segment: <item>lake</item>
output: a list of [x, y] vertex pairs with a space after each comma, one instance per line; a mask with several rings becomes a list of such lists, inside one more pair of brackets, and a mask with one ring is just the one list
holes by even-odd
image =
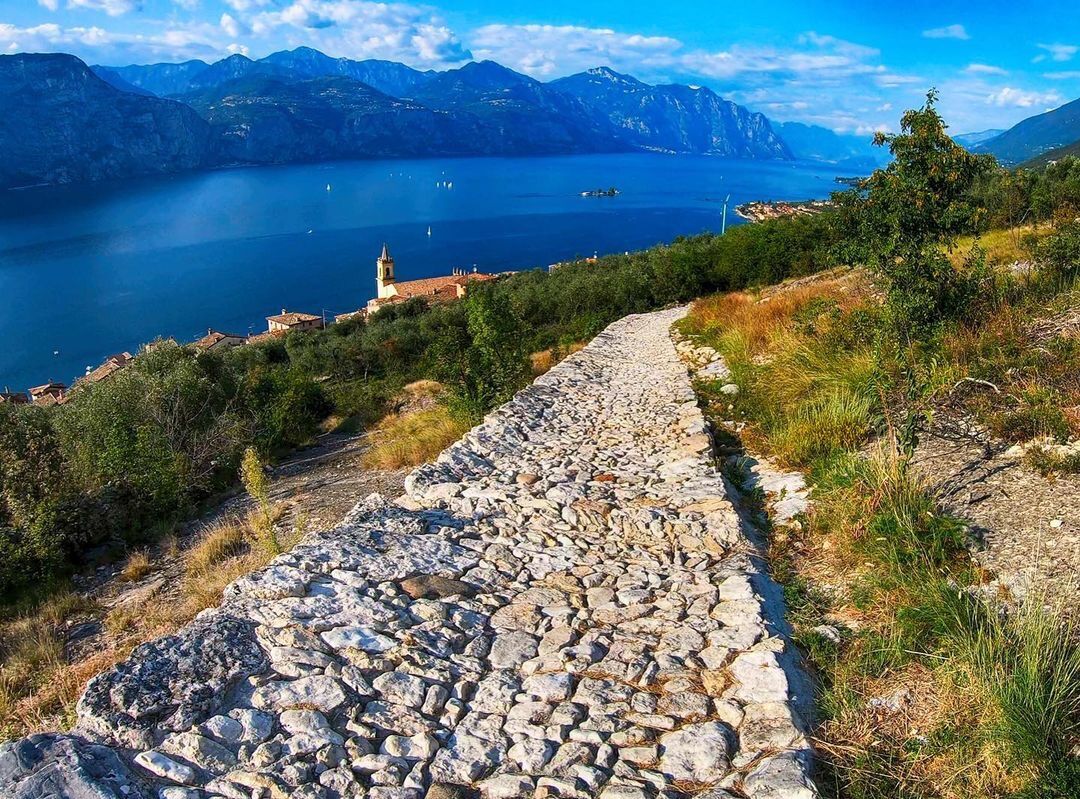
[[[399, 281], [449, 273], [455, 267], [493, 271], [530, 268], [582, 256], [643, 248], [682, 235], [720, 229], [723, 198], [730, 194], [728, 224], [735, 224], [734, 205], [751, 200], [824, 198], [837, 187], [829, 165], [648, 154], [615, 154], [559, 157], [365, 161], [224, 170], [125, 182], [0, 192], [0, 342], [0, 386], [18, 390], [53, 379], [69, 382], [105, 357], [166, 335], [190, 342], [211, 328], [243, 334], [265, 330], [265, 317], [284, 308], [331, 315], [361, 308], [375, 292], [374, 263], [384, 241], [391, 247]], [[618, 197], [580, 197], [582, 190], [618, 186]]]

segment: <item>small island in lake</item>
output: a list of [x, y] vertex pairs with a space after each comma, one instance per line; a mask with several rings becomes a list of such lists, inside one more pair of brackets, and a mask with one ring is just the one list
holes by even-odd
[[621, 192], [615, 187], [613, 186], [607, 189], [599, 189], [584, 191], [580, 192], [582, 197], [612, 197], [616, 196]]

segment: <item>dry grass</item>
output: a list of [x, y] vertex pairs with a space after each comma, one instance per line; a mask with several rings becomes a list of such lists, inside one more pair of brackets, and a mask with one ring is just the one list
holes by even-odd
[[232, 518], [224, 520], [203, 534], [188, 551], [185, 558], [185, 576], [190, 580], [198, 580], [210, 576], [218, 565], [242, 554], [247, 548], [247, 527], [240, 519]]
[[412, 382], [403, 387], [403, 392], [411, 398], [432, 397], [436, 397], [443, 393], [444, 387], [439, 381], [427, 379]]
[[[1031, 259], [1030, 240], [1044, 237], [1053, 231], [1049, 225], [1036, 229], [1028, 224], [1017, 228], [991, 230], [979, 236], [978, 244], [986, 254], [987, 263], [993, 266], [1005, 265]], [[976, 241], [971, 235], [959, 238], [956, 246], [948, 255], [955, 267], [961, 267]]]
[[785, 291], [774, 291], [764, 298], [743, 292], [715, 295], [695, 302], [691, 311], [690, 322], [696, 333], [711, 337], [720, 336], [729, 337], [729, 345], [742, 350], [749, 359], [760, 359], [775, 340], [789, 332], [795, 324], [798, 313], [813, 303], [831, 302], [841, 311], [847, 311], [865, 303], [873, 291], [868, 280], [862, 272], [850, 272], [840, 275], [799, 284]]
[[[228, 518], [205, 531], [184, 555], [183, 575], [175, 591], [161, 590], [140, 602], [116, 605], [103, 617], [106, 637], [91, 655], [69, 663], [64, 651], [65, 628], [69, 619], [100, 615], [100, 607], [72, 591], [57, 594], [33, 610], [0, 626], [0, 739], [10, 739], [36, 731], [69, 727], [74, 721], [74, 706], [90, 678], [124, 659], [139, 644], [176, 631], [203, 610], [220, 604], [226, 585], [269, 562], [271, 555], [256, 543], [251, 518]], [[282, 542], [291, 547], [300, 533], [295, 531]], [[140, 553], [134, 553], [137, 574], [144, 566]]]
[[401, 415], [391, 414], [384, 418], [373, 432], [371, 449], [365, 454], [364, 463], [368, 468], [393, 469], [415, 466], [431, 460], [450, 444], [460, 438], [469, 428], [469, 424], [455, 417], [446, 406], [438, 405], [427, 409]]
[[544, 374], [566, 357], [579, 351], [586, 346], [586, 342], [578, 341], [571, 344], [567, 347], [556, 347], [532, 353], [530, 357], [531, 370], [534, 378]]
[[2, 659], [0, 670], [0, 732], [6, 739], [46, 724], [47, 719], [63, 716], [82, 688], [68, 671], [62, 639], [65, 624], [69, 619], [94, 611], [94, 604], [73, 592], [65, 591], [54, 595], [34, 610], [18, 615], [0, 628], [0, 652]]
[[146, 550], [139, 550], [130, 554], [120, 573], [120, 579], [126, 582], [136, 582], [151, 572], [154, 568], [149, 552]]

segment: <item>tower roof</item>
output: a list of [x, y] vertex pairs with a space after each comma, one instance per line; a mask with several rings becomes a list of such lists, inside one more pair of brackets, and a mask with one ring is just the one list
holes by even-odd
[[392, 260], [386, 243], [384, 243], [382, 248], [382, 252], [380, 256], [380, 260], [389, 261], [387, 260]]

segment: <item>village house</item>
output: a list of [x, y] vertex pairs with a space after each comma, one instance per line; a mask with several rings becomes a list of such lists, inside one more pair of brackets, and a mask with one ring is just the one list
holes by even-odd
[[29, 393], [33, 403], [39, 405], [49, 406], [61, 403], [65, 398], [67, 387], [64, 383], [52, 381], [46, 384], [30, 388]]
[[97, 383], [111, 376], [129, 365], [134, 357], [127, 351], [110, 356], [104, 360], [102, 364], [95, 368], [87, 371], [86, 375], [77, 382]]
[[29, 400], [26, 394], [21, 392], [12, 392], [6, 389], [0, 393], [0, 404], [10, 404], [15, 405], [28, 404]]
[[267, 317], [268, 327], [268, 333], [283, 333], [293, 331], [320, 329], [324, 326], [322, 316], [298, 312], [289, 312], [283, 308], [280, 314]]
[[374, 313], [387, 305], [405, 301], [414, 298], [422, 298], [430, 302], [447, 302], [462, 298], [465, 294], [468, 284], [473, 282], [494, 280], [495, 276], [475, 271], [469, 272], [456, 268], [451, 275], [400, 282], [396, 281], [394, 261], [385, 243], [376, 263], [376, 274], [377, 296], [368, 302], [367, 309], [368, 314]]
[[201, 352], [222, 350], [241, 345], [247, 342], [247, 337], [239, 335], [226, 333], [208, 328], [207, 334], [193, 343], [192, 347]]

